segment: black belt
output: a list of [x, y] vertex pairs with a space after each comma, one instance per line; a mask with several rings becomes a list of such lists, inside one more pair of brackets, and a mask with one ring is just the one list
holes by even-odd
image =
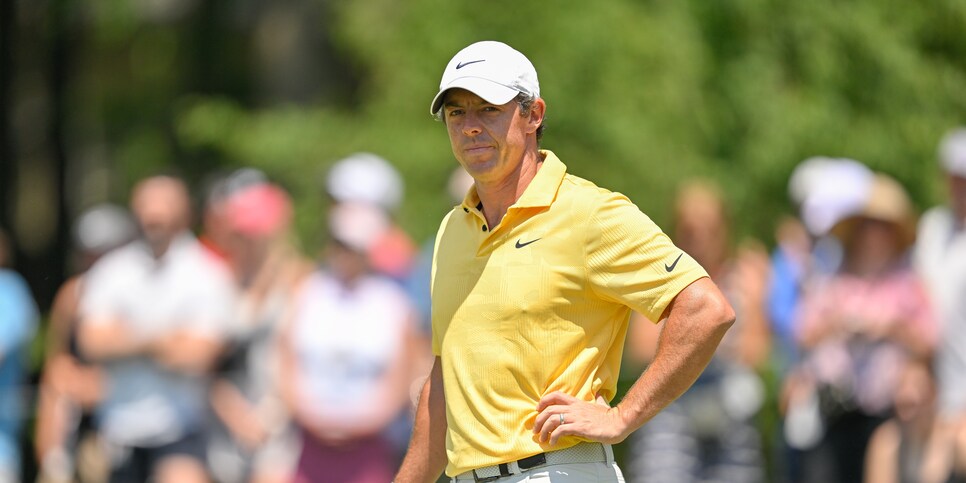
[[541, 453], [518, 460], [515, 465], [519, 472], [514, 472], [514, 463], [505, 463], [479, 468], [462, 474], [461, 477], [467, 477], [471, 475], [476, 483], [485, 483], [543, 466], [561, 464], [607, 462], [607, 453], [602, 443], [580, 443], [572, 447], [561, 450]]

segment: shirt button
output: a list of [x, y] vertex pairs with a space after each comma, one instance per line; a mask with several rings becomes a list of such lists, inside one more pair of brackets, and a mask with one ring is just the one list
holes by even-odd
[[465, 208], [464, 206], [464, 212], [468, 213], [469, 212], [468, 208]]
[[488, 229], [486, 225], [483, 225], [482, 227], [482, 231], [486, 232]]

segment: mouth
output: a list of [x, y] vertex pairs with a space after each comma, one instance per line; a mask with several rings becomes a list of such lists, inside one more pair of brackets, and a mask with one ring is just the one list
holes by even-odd
[[464, 152], [471, 154], [479, 154], [491, 149], [493, 147], [486, 145], [475, 145], [473, 146], [469, 146], [464, 148]]

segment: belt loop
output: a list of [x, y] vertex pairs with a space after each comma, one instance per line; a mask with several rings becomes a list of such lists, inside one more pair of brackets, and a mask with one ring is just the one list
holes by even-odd
[[609, 444], [602, 444], [604, 449], [606, 462], [608, 466], [609, 466], [615, 463], [615, 460], [612, 446]]

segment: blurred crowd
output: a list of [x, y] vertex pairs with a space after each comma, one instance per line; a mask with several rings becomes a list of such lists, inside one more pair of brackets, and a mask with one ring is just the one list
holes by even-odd
[[[74, 274], [62, 285], [51, 307], [37, 307], [23, 278], [8, 267], [9, 243], [0, 231], [0, 483], [25, 481], [27, 460], [35, 462], [38, 482], [287, 482], [390, 482], [408, 441], [415, 396], [431, 364], [429, 296], [433, 240], [413, 240], [394, 220], [405, 194], [402, 177], [387, 159], [361, 152], [336, 162], [325, 177], [326, 239], [323, 247], [300, 247], [292, 233], [293, 203], [287, 191], [260, 171], [248, 168], [213, 176], [196, 197], [177, 176], [160, 175], [142, 179], [132, 190], [128, 207], [104, 204], [87, 208], [74, 225]], [[732, 302], [739, 317], [706, 371], [688, 392], [626, 441], [623, 457], [629, 482], [966, 482], [966, 129], [958, 128], [942, 139], [937, 156], [947, 180], [948, 202], [919, 214], [901, 183], [852, 159], [815, 157], [803, 160], [790, 175], [788, 193], [798, 212], [777, 222], [774, 243], [733, 239], [732, 217], [755, 214], [732, 212], [721, 189], [711, 180], [687, 180], [679, 189], [668, 231], [677, 244], [702, 264]], [[638, 375], [654, 354], [661, 326], [635, 314], [625, 353], [625, 372]], [[447, 187], [452, 203], [459, 204], [473, 180], [456, 168]], [[29, 385], [28, 350], [40, 344], [43, 356], [36, 389]]]

